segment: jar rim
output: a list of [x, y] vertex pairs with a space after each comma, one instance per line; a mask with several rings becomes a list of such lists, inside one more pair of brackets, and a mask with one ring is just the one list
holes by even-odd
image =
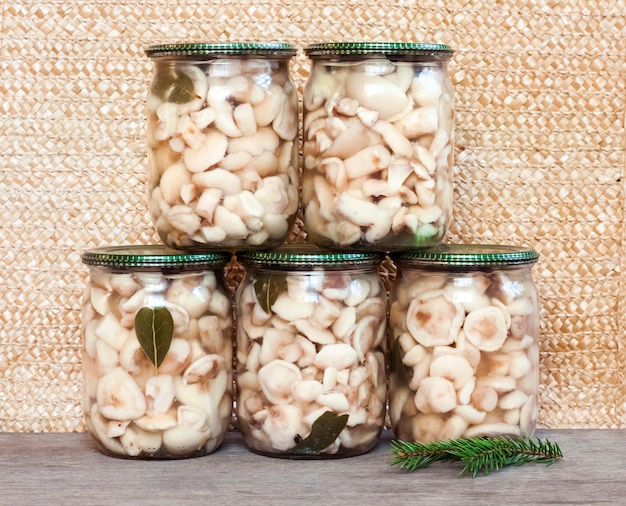
[[371, 266], [376, 266], [385, 258], [382, 253], [362, 251], [358, 252], [348, 252], [325, 249], [308, 243], [290, 243], [271, 250], [250, 251], [243, 251], [236, 254], [237, 258], [243, 265], [248, 267], [289, 269], [300, 270], [309, 270], [317, 268], [336, 269], [344, 269], [348, 267]]
[[230, 259], [230, 253], [224, 252], [209, 252], [195, 253], [172, 249], [162, 245], [122, 245], [118, 246], [108, 246], [90, 249], [83, 252], [80, 258], [85, 265], [105, 267], [119, 269], [135, 269], [139, 268], [150, 269], [201, 269], [223, 267]]
[[225, 56], [256, 56], [282, 58], [290, 58], [296, 54], [296, 49], [292, 44], [281, 42], [272, 42], [242, 41], [240, 42], [195, 42], [179, 43], [157, 44], [149, 46], [145, 51], [146, 55], [151, 58], [155, 58], [171, 56], [210, 56], [214, 57]]
[[534, 249], [522, 246], [494, 244], [441, 244], [436, 247], [410, 250], [391, 255], [392, 260], [400, 265], [417, 266], [456, 267], [509, 266], [529, 264], [533, 264], [538, 261], [539, 255]]
[[337, 56], [343, 57], [360, 56], [370, 56], [378, 54], [388, 57], [427, 57], [438, 60], [447, 60], [451, 58], [454, 51], [451, 46], [445, 44], [433, 43], [411, 42], [326, 42], [309, 44], [304, 50], [307, 55], [313, 59]]

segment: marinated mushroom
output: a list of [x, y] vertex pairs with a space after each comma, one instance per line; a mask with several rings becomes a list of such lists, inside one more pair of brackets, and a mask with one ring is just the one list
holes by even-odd
[[344, 455], [369, 449], [382, 428], [385, 410], [386, 386], [383, 349], [386, 326], [386, 293], [381, 288], [377, 273], [368, 274], [336, 272], [330, 271], [302, 275], [286, 273], [275, 275], [269, 300], [253, 289], [253, 275], [238, 288], [237, 365], [237, 416], [241, 430], [248, 445], [256, 451], [269, 454], [292, 454], [299, 451], [298, 442], [306, 439], [311, 433], [316, 420], [328, 412], [337, 416], [347, 415], [347, 420], [335, 438], [323, 448], [309, 449], [315, 453]]
[[[232, 353], [231, 344], [232, 315], [228, 298], [224, 297], [213, 273], [180, 275], [169, 277], [160, 273], [139, 274], [112, 273], [98, 285], [97, 296], [85, 297], [84, 303], [87, 320], [83, 327], [86, 357], [92, 356], [85, 368], [87, 427], [103, 451], [114, 455], [147, 458], [171, 458], [208, 453], [220, 444], [230, 423], [232, 399], [230, 386]], [[135, 316], [142, 307], [152, 302], [169, 311], [173, 322], [173, 336], [161, 363], [157, 368], [142, 348], [135, 327]]]
[[[304, 145], [303, 196], [304, 220], [311, 241], [320, 245], [346, 248], [367, 245], [394, 248], [435, 244], [443, 237], [452, 203], [452, 153], [453, 131], [452, 90], [444, 67], [436, 66], [420, 69], [409, 64], [381, 60], [380, 65], [315, 65], [304, 90]], [[392, 209], [386, 207], [383, 196], [397, 198], [397, 205]]]
[[[285, 238], [297, 213], [299, 180], [297, 164], [298, 142], [298, 117], [296, 88], [289, 79], [280, 79], [286, 67], [273, 65], [267, 68], [240, 62], [209, 61], [178, 66], [170, 73], [157, 73], [148, 97], [148, 126], [151, 176], [149, 182], [151, 197], [150, 211], [158, 233], [164, 243], [175, 248], [239, 248], [280, 245]], [[216, 64], [221, 75], [228, 66], [229, 77], [215, 76]]]
[[389, 314], [391, 358], [389, 405], [391, 422], [397, 437], [407, 440], [431, 441], [456, 437], [469, 437], [478, 435], [529, 434], [534, 426], [537, 414], [538, 350], [535, 341], [537, 321], [532, 316], [536, 310], [536, 300], [524, 294], [533, 293], [527, 281], [513, 280], [507, 276], [478, 273], [470, 275], [455, 273], [446, 276], [420, 275], [407, 271], [400, 286], [395, 287]]

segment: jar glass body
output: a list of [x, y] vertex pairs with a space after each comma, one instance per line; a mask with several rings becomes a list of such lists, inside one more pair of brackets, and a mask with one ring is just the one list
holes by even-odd
[[147, 98], [150, 212], [159, 237], [167, 246], [187, 250], [233, 250], [271, 248], [282, 244], [287, 237], [295, 220], [299, 202], [298, 145], [298, 103], [297, 90], [289, 74], [289, 58], [243, 54], [192, 56], [153, 56], [155, 73]]
[[149, 459], [173, 459], [201, 456], [211, 453], [220, 446], [231, 422], [232, 408], [232, 303], [223, 284], [221, 270], [197, 269], [178, 272], [170, 270], [162, 272], [137, 268], [112, 269], [101, 265], [91, 265], [89, 282], [86, 288], [82, 308], [83, 374], [84, 389], [83, 402], [87, 428], [102, 453], [115, 457]]
[[386, 342], [386, 294], [376, 268], [336, 270], [297, 271], [260, 269], [247, 267], [244, 279], [236, 292], [237, 336], [236, 369], [237, 397], [236, 410], [239, 427], [247, 445], [254, 452], [270, 456], [297, 459], [346, 457], [364, 453], [373, 448], [384, 425], [386, 394], [385, 352]]
[[477, 436], [517, 435], [532, 436], [536, 425], [539, 357], [538, 345], [539, 303], [530, 265], [459, 270], [405, 266], [398, 266], [398, 274], [390, 296], [390, 362], [389, 401], [390, 419], [395, 436], [402, 440], [427, 442]]
[[453, 88], [447, 70], [447, 62], [441, 58], [403, 61], [401, 55], [391, 59], [378, 54], [344, 57], [314, 57], [310, 76], [304, 88], [304, 105], [302, 195], [304, 220], [310, 241], [321, 246], [345, 249], [364, 249], [390, 251], [432, 246], [440, 243], [451, 219], [453, 199], [453, 159], [454, 119]]

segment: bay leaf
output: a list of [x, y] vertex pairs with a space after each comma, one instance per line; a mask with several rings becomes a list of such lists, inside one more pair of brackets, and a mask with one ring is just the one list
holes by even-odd
[[397, 377], [400, 385], [408, 385], [412, 378], [413, 372], [412, 368], [409, 367], [402, 362], [403, 354], [399, 339], [396, 339], [392, 346], [389, 356], [391, 372], [393, 374]]
[[297, 439], [296, 445], [291, 451], [297, 455], [317, 455], [324, 449], [333, 443], [345, 427], [349, 418], [349, 414], [338, 415], [331, 411], [326, 411], [313, 422], [310, 434], [305, 438]]
[[254, 278], [253, 285], [256, 297], [261, 307], [266, 313], [270, 313], [272, 305], [275, 303], [280, 293], [284, 291], [286, 284], [286, 275], [276, 274], [266, 274], [256, 273]]
[[189, 102], [194, 99], [199, 97], [195, 92], [192, 79], [184, 72], [178, 69], [172, 68], [166, 71], [160, 72], [152, 83], [151, 88], [152, 93], [164, 101], [179, 104], [183, 104]]
[[174, 325], [172, 316], [168, 309], [164, 307], [158, 307], [154, 308], [146, 307], [142, 307], [138, 312], [135, 318], [135, 329], [138, 341], [145, 354], [155, 367], [155, 371], [161, 365], [169, 349], [172, 340], [174, 329]]

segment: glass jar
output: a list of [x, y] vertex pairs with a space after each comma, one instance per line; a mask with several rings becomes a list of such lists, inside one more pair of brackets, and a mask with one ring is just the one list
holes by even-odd
[[101, 452], [110, 456], [146, 459], [171, 459], [202, 456], [212, 452], [220, 446], [231, 421], [232, 407], [232, 303], [223, 283], [223, 268], [231, 256], [223, 253], [186, 254], [160, 246], [121, 246], [92, 249], [83, 253], [82, 260], [89, 268], [90, 275], [82, 306], [83, 373], [84, 389], [83, 403], [87, 427]]
[[312, 61], [311, 74], [304, 88], [303, 165], [302, 202], [309, 241], [321, 246], [344, 249], [399, 250], [437, 245], [441, 242], [451, 218], [453, 194], [452, 182], [454, 126], [453, 89], [447, 70], [447, 61], [452, 57], [452, 49], [445, 45], [433, 44], [368, 42], [364, 43], [322, 43], [309, 45], [305, 51]]
[[192, 43], [150, 46], [145, 53], [154, 61], [155, 73], [147, 96], [150, 211], [160, 238], [167, 246], [187, 250], [233, 250], [272, 248], [284, 242], [295, 220], [299, 203], [298, 146], [298, 93], [289, 73], [289, 62], [296, 50], [288, 43]]
[[245, 252], [238, 257], [245, 269], [245, 276], [236, 293], [237, 344], [236, 349], [237, 419], [246, 443], [253, 452], [271, 456], [298, 459], [344, 457], [365, 453], [375, 445], [384, 424], [386, 393], [385, 352], [386, 316], [386, 294], [378, 272], [381, 257], [373, 253], [333, 253], [308, 245], [290, 244], [271, 252]]
[[538, 347], [539, 313], [538, 295], [531, 274], [531, 267], [539, 258], [534, 250], [521, 247], [494, 245], [441, 245], [435, 248], [401, 253], [393, 257], [397, 267], [397, 276], [390, 295], [390, 345], [389, 407], [391, 424], [396, 437], [402, 440], [427, 442], [477, 436], [516, 435], [532, 436], [536, 424], [539, 357]]

